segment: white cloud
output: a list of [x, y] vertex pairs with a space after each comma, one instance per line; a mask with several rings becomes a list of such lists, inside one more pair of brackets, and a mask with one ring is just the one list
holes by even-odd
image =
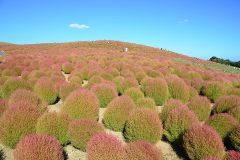
[[69, 27], [79, 29], [86, 29], [91, 28], [87, 25], [83, 24], [69, 24]]
[[190, 22], [190, 20], [186, 18], [184, 19], [179, 21], [179, 23], [186, 23]]

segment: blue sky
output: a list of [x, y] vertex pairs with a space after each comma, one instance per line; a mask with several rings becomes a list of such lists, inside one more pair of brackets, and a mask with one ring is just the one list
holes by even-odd
[[233, 60], [240, 60], [240, 0], [147, 0], [143, 1], [139, 0], [35, 0], [0, 0], [0, 41], [23, 44], [30, 43], [63, 42], [74, 41], [107, 39], [124, 41], [144, 44], [156, 47], [162, 47], [170, 50], [205, 59], [215, 56], [226, 58]]

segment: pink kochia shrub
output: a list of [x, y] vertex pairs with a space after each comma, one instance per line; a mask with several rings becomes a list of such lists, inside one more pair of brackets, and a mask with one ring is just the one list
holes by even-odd
[[155, 112], [149, 109], [143, 108], [138, 108], [140, 109], [135, 109], [130, 115], [125, 125], [123, 134], [127, 141], [131, 141], [144, 140], [148, 141], [152, 143], [155, 143], [162, 138], [163, 133], [163, 129], [161, 120], [158, 118], [158, 114]]
[[155, 102], [152, 98], [146, 97], [145, 97], [138, 99], [136, 102], [136, 106], [139, 108], [148, 108], [153, 110], [156, 111], [157, 109]]
[[61, 86], [60, 85], [59, 96], [62, 100], [65, 100], [68, 95], [72, 92], [80, 88], [79, 85], [78, 85], [74, 83], [69, 83], [65, 84]]
[[163, 105], [168, 98], [169, 97], [169, 93], [167, 84], [165, 80], [161, 78], [144, 78], [142, 82], [142, 87], [143, 91], [147, 97], [153, 98], [157, 106], [158, 105]]
[[230, 133], [229, 138], [232, 145], [235, 149], [240, 150], [240, 125], [237, 127]]
[[200, 96], [196, 96], [192, 98], [189, 103], [188, 106], [196, 115], [200, 121], [205, 121], [209, 116], [211, 112], [211, 103], [208, 99], [207, 97]]
[[2, 144], [11, 148], [14, 148], [21, 138], [30, 133], [31, 133], [35, 132], [35, 128], [37, 121], [37, 120], [40, 115], [40, 114], [36, 107], [34, 107], [27, 105], [18, 105], [20, 106], [16, 106], [10, 107], [4, 112], [0, 118], [0, 140]]
[[57, 91], [55, 87], [54, 86], [54, 85], [51, 80], [46, 77], [43, 77], [41, 78], [36, 82], [34, 87], [34, 91], [41, 99], [49, 104], [54, 104], [56, 102], [58, 94], [57, 95]]
[[212, 110], [216, 113], [228, 112], [230, 109], [235, 107], [240, 106], [240, 96], [231, 95], [229, 96], [223, 96], [221, 97], [217, 100], [215, 105], [214, 106], [214, 110]]
[[93, 91], [96, 95], [98, 98], [100, 103], [100, 107], [104, 108], [111, 102], [113, 98], [117, 97], [117, 91], [115, 87], [115, 86], [112, 85], [108, 83], [98, 83], [100, 84], [93, 85], [91, 89], [91, 91]]
[[96, 95], [92, 92], [88, 90], [84, 89], [78, 89], [70, 94], [66, 99], [63, 104], [61, 110], [66, 113], [70, 116], [70, 118], [76, 119], [83, 118], [89, 118], [98, 119], [99, 107], [99, 101]]
[[212, 156], [221, 159], [223, 159], [225, 154], [225, 149], [222, 141], [221, 138], [216, 131], [212, 128], [206, 125], [200, 126], [202, 125], [196, 125], [191, 128], [192, 129], [187, 130], [185, 134], [184, 135], [183, 140], [184, 144], [183, 145], [189, 158], [192, 160], [201, 160], [204, 158]]
[[186, 85], [184, 81], [176, 76], [170, 76], [166, 78], [166, 79], [168, 86], [169, 91], [171, 98], [178, 99], [185, 103], [188, 102], [190, 95], [188, 86]]
[[58, 141], [54, 137], [44, 134], [30, 134], [25, 137], [18, 143], [15, 151], [14, 152], [14, 160], [64, 160], [64, 156], [62, 147]]
[[127, 158], [126, 152], [124, 148], [122, 143], [117, 138], [112, 135], [105, 133], [97, 133], [99, 134], [95, 134], [90, 140], [87, 145], [87, 150], [86, 148], [87, 154], [87, 159], [90, 160], [126, 160]]
[[60, 143], [64, 145], [68, 143], [69, 142], [68, 131], [68, 127], [70, 120], [70, 119], [67, 114], [63, 113], [52, 112], [48, 112], [41, 115], [37, 121], [36, 130], [37, 133], [45, 133], [50, 135], [54, 137], [59, 140]]
[[126, 152], [128, 157], [128, 160], [163, 160], [162, 154], [160, 150], [154, 145], [146, 141], [135, 141], [137, 142], [132, 142], [127, 144], [126, 148]]
[[237, 151], [232, 150], [228, 151], [226, 156], [226, 160], [239, 160], [240, 158], [240, 151]]
[[86, 146], [88, 142], [93, 135], [97, 133], [104, 132], [104, 130], [103, 126], [96, 121], [91, 119], [78, 119], [80, 120], [75, 120], [70, 123], [69, 128], [69, 136], [71, 143], [74, 147], [78, 148], [83, 151], [86, 151]]
[[181, 106], [176, 108], [170, 112], [165, 122], [164, 127], [165, 131], [164, 133], [167, 139], [171, 142], [177, 144], [181, 144], [182, 142], [182, 137], [186, 130], [190, 128], [194, 125], [199, 123], [197, 118], [195, 114], [189, 109], [185, 106]]
[[112, 130], [117, 131], [123, 131], [126, 120], [128, 119], [131, 112], [135, 107], [135, 105], [132, 99], [128, 96], [121, 96], [113, 99], [108, 105], [103, 117], [103, 122], [105, 126], [106, 127]]
[[218, 113], [220, 114], [216, 114], [210, 117], [209, 118], [206, 122], [206, 123], [215, 129], [220, 135], [223, 138], [224, 142], [228, 136], [238, 124], [237, 120], [235, 118], [230, 115], [226, 113]]

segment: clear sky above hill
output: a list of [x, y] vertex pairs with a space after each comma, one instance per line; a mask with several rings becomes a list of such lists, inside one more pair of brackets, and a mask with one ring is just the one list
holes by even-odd
[[156, 47], [161, 47], [196, 57], [207, 59], [213, 56], [228, 58], [232, 60], [240, 60], [240, 0], [144, 0], [49, 0], [0, 0], [0, 41], [16, 43], [35, 43], [58, 42], [107, 39], [116, 40], [139, 43], [149, 45]]

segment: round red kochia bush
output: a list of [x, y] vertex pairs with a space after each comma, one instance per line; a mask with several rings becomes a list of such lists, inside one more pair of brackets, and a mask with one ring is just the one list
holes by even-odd
[[189, 103], [188, 106], [196, 115], [200, 121], [205, 121], [209, 116], [211, 112], [211, 103], [208, 99], [207, 97], [200, 96], [196, 96], [192, 98]]
[[168, 98], [169, 97], [169, 93], [167, 84], [165, 80], [161, 78], [144, 78], [142, 82], [142, 87], [143, 91], [147, 97], [153, 98], [157, 106], [158, 105], [163, 105]]
[[166, 137], [171, 143], [180, 144], [182, 143], [182, 139], [183, 135], [187, 129], [191, 128], [194, 125], [199, 123], [197, 118], [195, 114], [189, 109], [185, 106], [181, 106], [176, 108], [170, 112], [165, 122], [164, 126], [165, 132], [164, 134]]
[[168, 86], [169, 91], [171, 98], [178, 99], [185, 103], [188, 102], [190, 95], [188, 86], [187, 86], [183, 80], [176, 76], [170, 76], [166, 78], [166, 79]]
[[224, 145], [221, 138], [216, 131], [212, 128], [206, 125], [200, 126], [202, 125], [196, 125], [194, 126], [188, 130], [186, 132], [183, 137], [183, 145], [188, 156], [191, 160], [200, 160], [207, 157], [213, 156], [220, 159], [223, 159], [225, 154], [225, 150]]
[[134, 142], [128, 143], [126, 146], [126, 151], [128, 158], [128, 160], [163, 160], [163, 157], [161, 151], [154, 145], [146, 141], [136, 141]]
[[240, 151], [231, 150], [229, 151], [228, 151], [225, 159], [228, 160], [239, 160], [240, 158]]
[[87, 150], [87, 159], [90, 160], [126, 160], [127, 158], [126, 152], [122, 143], [122, 142], [112, 135], [105, 133], [97, 133], [99, 134], [95, 134], [90, 140], [87, 145], [86, 152]]
[[183, 104], [180, 100], [174, 99], [169, 99], [165, 104], [160, 114], [160, 117], [164, 124], [170, 112], [174, 109], [178, 107], [184, 106], [183, 105]]
[[77, 148], [81, 150], [82, 151], [86, 151], [86, 147], [88, 142], [93, 135], [102, 132], [104, 132], [104, 127], [96, 121], [91, 119], [86, 119], [82, 118], [84, 119], [75, 120], [70, 123], [69, 128], [69, 137], [72, 145]]
[[218, 99], [215, 104], [214, 107], [213, 111], [216, 113], [228, 112], [230, 109], [235, 107], [240, 106], [240, 96], [231, 95], [229, 96], [223, 96]]
[[133, 100], [135, 103], [136, 103], [138, 99], [145, 97], [144, 96], [143, 92], [138, 88], [134, 87], [130, 87], [132, 88], [128, 88], [124, 93], [124, 95], [130, 96]]
[[59, 97], [63, 100], [65, 100], [68, 95], [74, 91], [80, 88], [79, 85], [78, 85], [74, 83], [69, 83], [62, 85], [60, 88], [59, 93]]
[[47, 112], [49, 113], [43, 113], [45, 114], [41, 115], [37, 121], [36, 130], [37, 133], [45, 133], [50, 135], [54, 137], [59, 140], [60, 143], [64, 145], [68, 143], [69, 142], [68, 131], [68, 126], [70, 122], [70, 119], [67, 114], [63, 113], [51, 112]]
[[28, 105], [19, 105], [17, 106], [9, 107], [2, 115], [0, 118], [0, 139], [1, 143], [8, 147], [13, 148], [15, 148], [15, 146], [19, 141], [21, 138], [30, 133], [31, 133], [35, 132], [35, 128], [37, 121], [38, 117], [40, 116], [40, 112], [36, 109], [38, 108]]
[[11, 95], [9, 99], [8, 104], [9, 106], [13, 106], [17, 103], [21, 101], [23, 102], [27, 102], [27, 103], [31, 104], [41, 110], [45, 110], [46, 108], [46, 106], [37, 95], [37, 94], [32, 91], [24, 89], [19, 89], [15, 91], [11, 94]]
[[30, 134], [26, 136], [17, 144], [16, 149], [14, 152], [14, 160], [64, 160], [64, 156], [62, 147], [58, 141], [53, 137], [49, 135], [45, 134]]
[[9, 97], [15, 90], [20, 89], [28, 89], [29, 91], [30, 87], [29, 84], [25, 81], [19, 78], [11, 78], [6, 81], [5, 82], [2, 87], [2, 94], [3, 98], [9, 98]]
[[100, 84], [96, 84], [92, 86], [91, 91], [95, 93], [98, 98], [100, 103], [100, 107], [105, 108], [112, 100], [114, 98], [118, 96], [117, 91], [115, 87], [115, 86], [112, 85], [108, 83], [98, 83]]
[[230, 133], [229, 138], [232, 145], [235, 149], [240, 150], [240, 125], [237, 127]]
[[155, 102], [152, 98], [147, 97], [143, 97], [143, 98], [138, 99], [136, 103], [136, 106], [139, 108], [148, 108], [153, 110], [156, 111], [157, 109]]
[[97, 96], [92, 92], [88, 90], [84, 89], [79, 89], [75, 91], [74, 91], [67, 97], [62, 106], [61, 111], [67, 113], [70, 117], [71, 118], [75, 119], [84, 118], [89, 118], [98, 119], [99, 107], [99, 102]]
[[225, 91], [225, 89], [224, 85], [218, 82], [209, 82], [205, 84], [201, 89], [201, 93], [206, 96], [213, 102], [214, 102], [220, 97], [224, 95]]
[[152, 143], [156, 143], [157, 141], [161, 139], [163, 133], [163, 129], [161, 120], [158, 118], [158, 114], [155, 112], [149, 109], [143, 108], [137, 108], [139, 109], [135, 109], [130, 115], [125, 125], [123, 134], [127, 141], [147, 140], [148, 141]]
[[56, 101], [57, 100], [57, 96], [58, 96], [56, 88], [55, 88], [53, 83], [46, 77], [43, 77], [39, 79], [38, 80], [35, 84], [34, 87], [34, 91], [41, 99], [49, 104], [54, 104]]
[[121, 96], [113, 99], [108, 105], [103, 117], [103, 124], [108, 128], [115, 131], [123, 131], [125, 123], [129, 116], [131, 112], [135, 107], [135, 105], [132, 99], [128, 96]]
[[74, 67], [72, 63], [68, 62], [64, 63], [62, 65], [62, 70], [65, 74], [69, 74], [73, 71]]
[[240, 104], [239, 106], [235, 107], [231, 109], [230, 109], [228, 113], [233, 116], [237, 121], [238, 119], [239, 124], [240, 122]]
[[232, 132], [233, 130], [238, 124], [237, 120], [232, 116], [226, 113], [218, 113], [220, 114], [216, 114], [210, 117], [209, 118], [206, 122], [206, 124], [210, 125], [212, 127], [217, 131], [224, 141], [225, 141], [228, 136], [228, 134]]

